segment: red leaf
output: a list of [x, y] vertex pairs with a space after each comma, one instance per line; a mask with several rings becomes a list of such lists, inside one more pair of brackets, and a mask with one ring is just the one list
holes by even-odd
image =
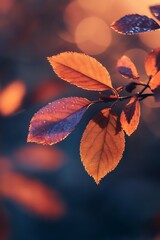
[[153, 5], [155, 6], [151, 6], [149, 7], [151, 12], [155, 18], [158, 18], [156, 19], [160, 20], [160, 5]]
[[64, 156], [61, 151], [55, 148], [47, 146], [33, 145], [28, 145], [21, 148], [17, 151], [13, 155], [15, 159], [17, 164], [21, 166], [33, 168], [37, 170], [43, 170], [43, 171], [47, 170], [51, 170], [59, 168], [63, 163], [64, 159]]
[[84, 166], [89, 175], [93, 177], [97, 185], [104, 176], [115, 168], [122, 157], [122, 154], [124, 150], [125, 145], [124, 132], [119, 128], [117, 120], [117, 116], [116, 116], [110, 112], [110, 109], [104, 109], [91, 120], [87, 126], [82, 137], [80, 148], [81, 159]]
[[48, 58], [49, 61], [54, 70], [58, 76], [64, 80], [81, 88], [89, 90], [101, 91], [113, 88], [111, 83], [110, 76], [108, 72], [105, 67], [104, 67], [95, 59], [91, 57], [81, 53], [68, 52], [64, 52], [55, 56], [49, 57]]
[[117, 69], [118, 71], [123, 77], [135, 80], [139, 79], [139, 76], [136, 68], [133, 62], [126, 56], [123, 56], [118, 60], [117, 65]]
[[81, 119], [83, 115], [88, 108], [91, 103], [90, 101], [85, 98], [74, 97], [71, 97], [67, 98], [63, 98], [54, 102], [50, 103], [41, 109], [35, 114], [31, 120], [29, 131], [28, 140], [28, 142], [34, 142], [51, 145], [63, 140], [64, 139], [72, 132]]
[[154, 94], [156, 101], [160, 101], [160, 70], [151, 80], [149, 83], [149, 85]]
[[151, 18], [148, 17], [143, 15], [135, 14], [129, 14], [112, 23], [111, 27], [116, 31], [119, 33], [129, 35], [135, 34], [143, 32], [147, 32], [153, 30], [159, 29], [160, 27], [160, 25]]
[[153, 50], [149, 53], [148, 54], [145, 61], [145, 68], [146, 72], [149, 77], [153, 77], [159, 70], [160, 72], [160, 48], [157, 48]]
[[132, 97], [129, 102], [130, 103], [127, 103], [124, 109], [121, 114], [120, 119], [121, 125], [123, 129], [129, 137], [137, 128], [139, 123], [140, 113], [140, 104], [136, 97]]
[[1, 178], [0, 192], [3, 197], [8, 198], [14, 201], [15, 201], [33, 213], [41, 216], [47, 218], [54, 218], [61, 217], [64, 213], [65, 210], [62, 202], [58, 196], [57, 193], [40, 182], [38, 181], [29, 179], [20, 174], [11, 172], [2, 175]]

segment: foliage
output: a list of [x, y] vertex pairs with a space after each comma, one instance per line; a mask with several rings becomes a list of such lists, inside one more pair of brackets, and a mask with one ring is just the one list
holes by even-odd
[[[134, 14], [129, 14], [112, 23], [111, 27], [116, 31], [119, 33], [129, 35], [145, 32], [147, 32], [158, 29], [160, 28], [160, 25], [155, 20], [144, 15]], [[153, 16], [159, 21], [160, 21], [160, 5], [153, 5], [155, 6], [150, 6], [150, 8], [149, 8]]]
[[[145, 62], [145, 67], [148, 78], [148, 83], [141, 80], [135, 65], [128, 57], [124, 56], [117, 61], [117, 71], [124, 77], [129, 79], [130, 83], [125, 86], [121, 86], [116, 89], [113, 86], [108, 71], [94, 58], [80, 53], [70, 52], [65, 52], [49, 58], [48, 59], [55, 73], [62, 79], [83, 89], [97, 91], [99, 97], [93, 101], [80, 97], [70, 97], [57, 100], [49, 104], [38, 111], [31, 120], [28, 137], [28, 142], [33, 142], [51, 145], [61, 141], [71, 133], [80, 121], [84, 114], [91, 106], [102, 103], [109, 105], [95, 116], [88, 124], [83, 134], [80, 145], [80, 153], [82, 162], [89, 175], [92, 176], [97, 184], [104, 176], [115, 168], [122, 157], [125, 146], [124, 132], [129, 136], [137, 129], [140, 117], [140, 102], [149, 97], [155, 97], [156, 102], [159, 100], [160, 92], [159, 63], [160, 49], [156, 48], [147, 55]], [[117, 116], [113, 109], [117, 104], [128, 99], [121, 112], [120, 116]], [[120, 95], [124, 90], [130, 93], [128, 95]], [[141, 87], [141, 91], [135, 91], [136, 87]], [[102, 94], [101, 91], [106, 91], [106, 94]]]

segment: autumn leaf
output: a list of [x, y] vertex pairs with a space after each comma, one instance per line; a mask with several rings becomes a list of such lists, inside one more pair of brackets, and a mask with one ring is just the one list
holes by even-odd
[[117, 69], [118, 71], [123, 77], [135, 80], [139, 79], [139, 76], [136, 68], [134, 64], [129, 57], [125, 56], [123, 56], [118, 60], [117, 65]]
[[58, 168], [63, 164], [64, 160], [64, 155], [61, 151], [54, 147], [55, 148], [48, 146], [35, 145], [31, 145], [33, 144], [22, 147], [13, 153], [13, 157], [15, 160], [14, 166], [16, 164], [21, 167], [29, 168], [39, 170], [45, 171], [46, 170], [54, 170]]
[[0, 176], [1, 185], [0, 186], [0, 192], [2, 197], [15, 201], [33, 213], [45, 218], [56, 218], [60, 217], [64, 214], [65, 210], [64, 205], [58, 195], [57, 192], [50, 189], [42, 183], [36, 180], [29, 179], [19, 173], [9, 172], [8, 172]]
[[149, 85], [154, 94], [155, 98], [156, 101], [160, 101], [160, 70], [151, 80], [149, 83]]
[[108, 72], [105, 67], [104, 67], [95, 59], [91, 57], [81, 53], [69, 52], [65, 52], [55, 56], [49, 57], [48, 58], [49, 61], [55, 72], [59, 77], [68, 82], [77, 86], [78, 87], [89, 90], [101, 91], [113, 88], [112, 85], [109, 73]]
[[155, 6], [150, 6], [149, 8], [151, 12], [156, 19], [160, 20], [160, 5], [153, 5]]
[[117, 116], [111, 113], [110, 109], [104, 109], [91, 120], [87, 126], [84, 132], [81, 140], [80, 149], [80, 153], [82, 162], [85, 168], [89, 175], [93, 177], [97, 185], [104, 176], [115, 168], [122, 157], [125, 145], [124, 133], [119, 127], [117, 119]]
[[159, 29], [160, 27], [160, 25], [151, 18], [148, 17], [143, 15], [135, 14], [129, 14], [112, 23], [111, 27], [116, 31], [119, 33], [128, 35], [137, 34], [143, 32], [147, 32], [153, 30]]
[[146, 58], [145, 61], [145, 68], [146, 72], [149, 77], [153, 77], [159, 70], [160, 72], [160, 48], [155, 48], [157, 49], [153, 49], [150, 53], [148, 53]]
[[30, 124], [28, 137], [27, 141], [29, 142], [33, 142], [51, 145], [63, 140], [65, 138], [73, 131], [75, 127], [79, 122], [91, 103], [88, 99], [84, 98], [76, 97], [71, 97], [67, 98], [63, 98], [50, 103], [38, 111], [33, 117]]
[[139, 123], [140, 113], [140, 104], [136, 97], [132, 97], [129, 102], [130, 103], [127, 103], [124, 109], [121, 114], [120, 119], [121, 125], [123, 129], [129, 137], [137, 128]]

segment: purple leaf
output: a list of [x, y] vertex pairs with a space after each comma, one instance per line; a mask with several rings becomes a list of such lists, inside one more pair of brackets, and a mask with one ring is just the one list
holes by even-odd
[[135, 14], [131, 14], [123, 17], [113, 23], [112, 23], [111, 27], [116, 31], [122, 34], [125, 34], [130, 35], [139, 33], [144, 32], [146, 32], [160, 28], [160, 25], [151, 18], [148, 17], [143, 15]]
[[67, 98], [63, 98], [50, 103], [41, 109], [35, 114], [31, 120], [28, 137], [27, 141], [30, 142], [34, 142], [43, 144], [47, 144], [51, 145], [63, 140], [65, 138], [73, 131], [75, 127], [79, 122], [91, 103], [88, 99], [84, 98], [74, 97], [71, 97]]
[[153, 16], [159, 20], [160, 20], [160, 5], [153, 5], [155, 6], [151, 6], [149, 7], [151, 12]]
[[117, 68], [117, 69], [121, 75], [125, 76], [126, 78], [130, 78], [134, 79], [134, 77], [131, 70], [132, 69], [122, 66], [118, 67]]

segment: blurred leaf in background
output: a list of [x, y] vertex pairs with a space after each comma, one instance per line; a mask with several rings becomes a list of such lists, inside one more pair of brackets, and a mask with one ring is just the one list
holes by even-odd
[[[154, 18], [148, 7], [158, 4], [157, 0], [136, 1], [122, 0], [100, 0], [45, 0], [26, 0], [22, 1], [14, 0], [0, 1], [0, 96], [18, 81], [24, 90], [14, 90], [14, 98], [10, 102], [11, 92], [5, 99], [5, 104], [9, 104], [10, 112], [3, 108], [7, 115], [0, 115], [0, 153], [1, 157], [0, 166], [1, 177], [0, 187], [3, 191], [1, 198], [0, 232], [2, 240], [6, 238], [6, 234], [10, 233], [9, 240], [32, 240], [54, 239], [58, 240], [69, 239], [83, 240], [91, 239], [95, 240], [114, 239], [156, 239], [160, 234], [159, 220], [158, 216], [160, 212], [159, 173], [160, 165], [159, 158], [160, 140], [160, 129], [158, 120], [160, 116], [159, 105], [150, 99], [146, 99], [142, 107], [142, 121], [140, 121], [139, 131], [133, 135], [131, 139], [127, 141], [127, 149], [121, 162], [113, 174], [108, 176], [98, 188], [94, 184], [81, 165], [79, 155], [79, 142], [86, 124], [95, 113], [91, 110], [83, 119], [81, 127], [55, 149], [26, 144], [27, 133], [30, 120], [34, 113], [48, 102], [58, 97], [77, 96], [82, 96], [81, 91], [76, 87], [67, 85], [55, 76], [45, 57], [55, 55], [65, 51], [83, 52], [96, 57], [107, 69], [112, 78], [114, 86], [126, 85], [127, 79], [122, 78], [116, 71], [117, 60], [124, 55], [132, 59], [140, 76], [145, 79], [144, 59], [151, 48], [160, 48], [160, 31], [152, 32], [134, 36], [122, 36], [109, 28], [112, 22], [127, 14], [139, 14]], [[47, 219], [41, 218], [50, 210], [53, 214], [54, 201], [62, 215], [60, 219], [54, 218]], [[63, 160], [57, 161], [66, 151], [69, 161], [63, 166]], [[86, 98], [92, 99], [95, 94], [83, 91]], [[13, 107], [14, 101], [18, 96], [19, 100], [18, 105]], [[41, 198], [46, 208], [41, 208], [39, 198]], [[145, 106], [157, 106], [154, 110]]]

